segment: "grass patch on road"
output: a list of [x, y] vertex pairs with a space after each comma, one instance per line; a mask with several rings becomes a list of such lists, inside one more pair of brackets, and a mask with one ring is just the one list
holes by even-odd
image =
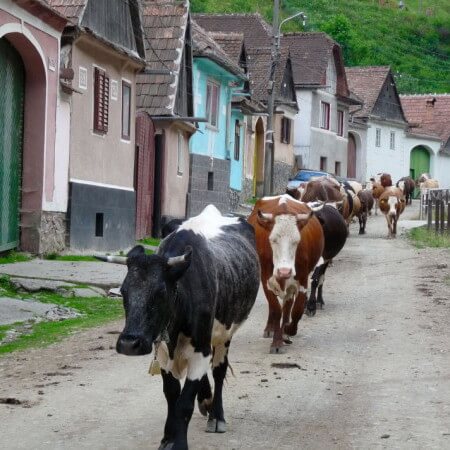
[[435, 233], [434, 229], [429, 230], [425, 227], [419, 227], [413, 229], [409, 231], [408, 236], [412, 242], [415, 247], [420, 248], [430, 247], [437, 248], [450, 248], [450, 234], [446, 233], [440, 234]]
[[78, 262], [82, 261], [93, 262], [98, 262], [98, 260], [92, 256], [88, 255], [61, 255], [53, 253], [45, 255], [44, 254], [44, 259], [48, 260], [63, 261], [69, 261]]
[[22, 324], [16, 324], [0, 326], [0, 342], [4, 339], [8, 332], [12, 330], [18, 331], [19, 336], [11, 342], [0, 343], [0, 355], [33, 347], [40, 347], [49, 345], [79, 330], [98, 326], [110, 321], [118, 319], [123, 316], [123, 308], [121, 300], [99, 297], [84, 298], [72, 297], [67, 298], [58, 294], [47, 292], [40, 292], [32, 295], [19, 293], [10, 282], [8, 277], [2, 276], [0, 280], [0, 295], [6, 297], [34, 300], [44, 303], [50, 303], [69, 308], [83, 314], [79, 317], [56, 321], [26, 322]]
[[139, 244], [147, 245], [151, 246], [155, 246], [155, 247], [159, 246], [161, 239], [150, 237], [146, 237], [138, 241]]
[[17, 252], [13, 250], [8, 252], [2, 253], [0, 253], [0, 264], [10, 264], [20, 262], [24, 262], [28, 261], [32, 259], [30, 255], [25, 253], [23, 253]]

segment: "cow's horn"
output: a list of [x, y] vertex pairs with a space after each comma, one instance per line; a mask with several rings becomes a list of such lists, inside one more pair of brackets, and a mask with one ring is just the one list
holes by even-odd
[[[324, 207], [325, 203], [325, 202], [319, 200], [314, 202], [309, 202], [308, 205], [309, 206], [311, 210], [316, 212], [321, 210]], [[299, 220], [301, 220], [300, 218]]]
[[101, 256], [95, 255], [94, 257], [99, 260], [102, 261], [112, 263], [127, 265], [127, 257], [119, 256], [105, 255], [107, 256], [99, 255]]
[[312, 210], [310, 213], [307, 213], [297, 214], [296, 219], [297, 217], [297, 221], [300, 221], [307, 220], [312, 216], [313, 212]]
[[184, 254], [179, 256], [173, 257], [168, 258], [167, 263], [167, 265], [172, 267], [185, 262], [192, 252], [192, 247], [188, 246], [186, 249]]
[[265, 221], [269, 221], [273, 219], [273, 214], [269, 213], [265, 213], [260, 211], [262, 210], [258, 210], [258, 217], [261, 219]]

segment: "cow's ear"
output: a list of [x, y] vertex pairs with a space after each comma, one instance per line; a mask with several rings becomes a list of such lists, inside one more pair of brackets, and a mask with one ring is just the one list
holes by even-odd
[[183, 254], [178, 256], [170, 257], [167, 259], [166, 266], [168, 270], [167, 273], [169, 278], [173, 280], [179, 279], [185, 272], [188, 268], [191, 262], [193, 249], [191, 246], [187, 246]]
[[265, 227], [267, 227], [273, 223], [273, 214], [267, 213], [265, 213], [258, 209], [257, 214], [258, 223], [262, 226]]
[[134, 257], [139, 256], [145, 254], [145, 250], [143, 246], [139, 245], [138, 245], [134, 247], [128, 252], [127, 257]]

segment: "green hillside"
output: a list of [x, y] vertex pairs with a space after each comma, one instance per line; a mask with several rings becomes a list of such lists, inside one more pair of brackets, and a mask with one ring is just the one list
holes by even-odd
[[[281, 0], [282, 8], [281, 14], [283, 18], [299, 11], [304, 11], [308, 17], [305, 28], [295, 19], [287, 24], [282, 31], [325, 31], [342, 45], [346, 66], [367, 65], [390, 65], [394, 72], [399, 90], [403, 93], [439, 93], [450, 92], [450, 0], [402, 0], [406, 7], [402, 11], [398, 6], [400, 1], [392, 0]], [[191, 0], [193, 12], [220, 13], [238, 13], [259, 12], [270, 22], [272, 14], [272, 0]]]

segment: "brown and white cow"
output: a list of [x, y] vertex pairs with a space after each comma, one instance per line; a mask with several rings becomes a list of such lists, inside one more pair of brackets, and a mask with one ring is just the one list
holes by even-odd
[[415, 182], [414, 181], [411, 177], [407, 176], [406, 177], [402, 177], [396, 184], [397, 187], [401, 189], [405, 197], [406, 201], [406, 205], [411, 204], [415, 186]]
[[417, 179], [418, 186], [422, 192], [428, 189], [435, 189], [439, 188], [439, 184], [438, 180], [431, 178], [430, 174], [426, 173], [424, 173]]
[[[324, 238], [321, 225], [318, 219], [313, 215], [313, 211], [304, 203], [296, 200], [286, 194], [279, 196], [261, 198], [256, 203], [247, 221], [255, 228], [256, 244], [261, 266], [261, 279], [266, 297], [269, 304], [269, 312], [267, 324], [264, 333], [265, 338], [273, 336], [270, 352], [275, 353], [281, 352], [285, 341], [290, 342], [288, 336], [296, 336], [298, 323], [302, 316], [305, 308], [309, 274], [313, 271], [320, 259], [324, 248]], [[278, 297], [282, 302], [281, 306]]]
[[379, 182], [371, 181], [371, 185], [372, 193], [374, 199], [375, 205], [375, 215], [377, 215], [377, 213], [379, 205], [379, 199], [385, 189]]
[[393, 187], [389, 187], [384, 190], [379, 199], [379, 204], [381, 212], [382, 211], [386, 218], [388, 226], [388, 238], [396, 237], [397, 227], [397, 222], [399, 217], [405, 209], [406, 202], [403, 193], [399, 188]]

